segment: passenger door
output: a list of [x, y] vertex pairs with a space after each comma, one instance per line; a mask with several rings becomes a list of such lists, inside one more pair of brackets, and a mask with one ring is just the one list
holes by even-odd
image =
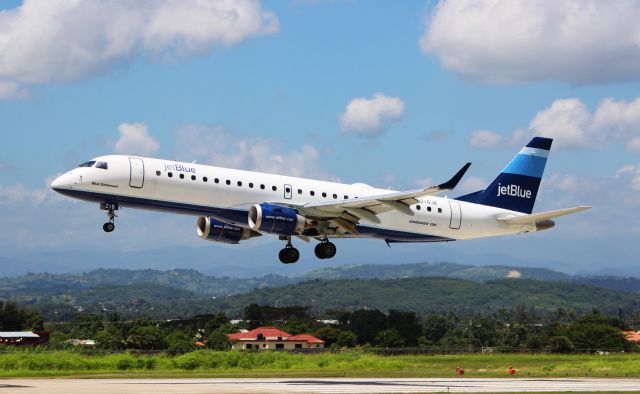
[[130, 157], [129, 159], [130, 165], [130, 181], [129, 186], [135, 188], [142, 188], [144, 183], [144, 164], [142, 159]]

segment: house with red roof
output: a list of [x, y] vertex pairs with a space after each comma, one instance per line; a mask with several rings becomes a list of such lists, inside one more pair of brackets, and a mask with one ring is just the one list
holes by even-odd
[[633, 331], [623, 331], [623, 335], [625, 336], [626, 340], [640, 344], [640, 330], [639, 332]]
[[260, 327], [250, 331], [228, 334], [227, 335], [232, 345], [232, 349], [245, 349], [249, 350], [270, 349], [281, 349], [285, 350], [306, 349], [313, 349], [324, 348], [324, 341], [318, 338], [308, 334], [293, 335], [273, 327]]

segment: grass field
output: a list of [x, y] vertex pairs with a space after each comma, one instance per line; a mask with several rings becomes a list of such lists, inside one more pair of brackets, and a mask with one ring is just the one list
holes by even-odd
[[200, 350], [178, 356], [118, 354], [91, 355], [73, 351], [36, 351], [9, 352], [0, 354], [0, 377], [71, 376], [85, 375], [111, 377], [130, 377], [134, 376], [173, 377], [230, 377], [234, 376], [259, 377], [375, 376], [380, 377], [454, 377], [456, 367], [462, 367], [465, 371], [464, 377], [507, 377], [507, 368], [511, 365], [517, 370], [516, 377], [640, 377], [640, 354], [576, 355], [537, 355], [515, 354], [479, 355], [418, 355], [384, 356], [355, 350], [336, 353], [302, 354], [267, 351], [253, 353], [236, 351], [220, 352]]

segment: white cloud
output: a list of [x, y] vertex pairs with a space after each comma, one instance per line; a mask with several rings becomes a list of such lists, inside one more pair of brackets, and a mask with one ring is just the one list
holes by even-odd
[[373, 137], [379, 135], [388, 127], [401, 119], [404, 113], [405, 104], [399, 97], [387, 97], [381, 93], [375, 93], [371, 99], [363, 98], [356, 98], [351, 100], [346, 107], [345, 111], [338, 116], [338, 121], [341, 127], [342, 133], [351, 133], [368, 137]]
[[259, 2], [255, 0], [222, 1], [208, 0], [141, 0], [134, 2], [123, 0], [77, 0], [69, 1], [25, 0], [21, 6], [0, 12], [0, 78], [12, 83], [39, 83], [57, 81], [72, 81], [106, 73], [130, 63], [141, 53], [154, 60], [188, 57], [210, 52], [215, 45], [232, 46], [252, 36], [271, 34], [279, 30], [279, 21], [272, 12], [262, 10]]
[[607, 98], [601, 101], [593, 113], [581, 100], [573, 98], [555, 100], [550, 106], [538, 112], [529, 123], [528, 127], [517, 129], [510, 137], [505, 138], [494, 132], [484, 130], [472, 132], [469, 139], [470, 146], [481, 148], [496, 146], [506, 142], [510, 145], [523, 143], [533, 136], [542, 136], [554, 139], [554, 147], [574, 149], [596, 149], [605, 146], [612, 141], [624, 142], [629, 150], [640, 152], [640, 98], [628, 101]]
[[640, 153], [640, 137], [636, 137], [628, 141], [627, 146], [628, 149], [632, 151]]
[[616, 173], [615, 178], [618, 179], [622, 179], [628, 182], [628, 186], [633, 190], [640, 191], [640, 165], [626, 165], [619, 169]]
[[0, 101], [4, 100], [21, 99], [26, 98], [28, 94], [26, 90], [22, 88], [19, 84], [9, 81], [0, 81]]
[[495, 132], [487, 130], [475, 130], [470, 134], [469, 141], [470, 146], [476, 148], [489, 148], [494, 147], [498, 145], [503, 142], [503, 137], [499, 134]]
[[272, 173], [293, 176], [332, 180], [336, 179], [323, 172], [317, 164], [320, 158], [320, 152], [314, 147], [310, 145], [303, 145], [300, 149], [284, 152], [276, 141], [266, 139], [261, 137], [249, 136], [244, 137], [236, 136], [226, 131], [221, 127], [208, 125], [192, 124], [180, 128], [176, 133], [176, 148], [180, 156], [184, 157], [188, 161], [199, 159], [209, 164], [226, 167]]
[[470, 193], [485, 189], [489, 183], [484, 179], [480, 177], [472, 177], [467, 178], [463, 180], [461, 185], [458, 191], [462, 193]]
[[521, 82], [541, 80], [556, 80], [581, 83], [635, 80], [640, 79], [640, 2], [633, 0], [603, 1], [599, 0], [556, 0], [552, 2], [523, 0], [441, 0], [426, 20], [426, 29], [420, 40], [420, 47], [424, 53], [436, 56], [445, 67], [466, 78], [488, 82]]
[[588, 134], [593, 133], [592, 122], [592, 115], [589, 111], [584, 103], [577, 99], [561, 99], [553, 102], [551, 106], [537, 113], [529, 125], [529, 131], [533, 134], [553, 138], [555, 146], [577, 148], [593, 147], [594, 141], [590, 139]]
[[120, 136], [115, 145], [115, 152], [123, 154], [133, 154], [148, 155], [156, 152], [159, 150], [160, 146], [157, 140], [151, 136], [146, 125], [142, 123], [121, 123], [118, 128]]

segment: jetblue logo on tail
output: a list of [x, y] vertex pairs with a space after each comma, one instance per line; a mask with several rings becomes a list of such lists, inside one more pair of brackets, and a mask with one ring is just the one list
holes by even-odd
[[497, 197], [503, 196], [508, 196], [524, 198], [529, 199], [532, 197], [532, 190], [522, 188], [518, 185], [511, 184], [509, 185], [503, 186], [498, 182], [497, 193]]

